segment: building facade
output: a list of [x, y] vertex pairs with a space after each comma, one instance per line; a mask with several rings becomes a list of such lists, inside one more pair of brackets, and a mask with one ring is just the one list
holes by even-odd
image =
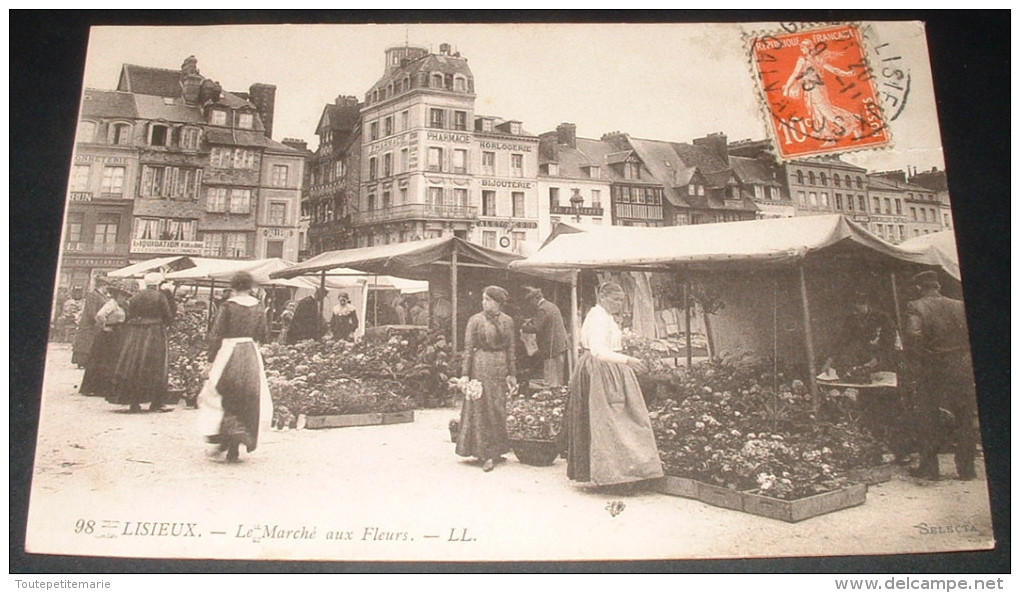
[[[67, 223], [59, 286], [79, 284], [95, 270], [113, 270], [135, 261], [170, 255], [190, 255], [245, 259], [261, 257], [271, 248], [257, 233], [265, 227], [267, 240], [277, 208], [270, 204], [286, 201], [294, 214], [284, 218], [284, 235], [298, 226], [296, 210], [301, 188], [301, 152], [270, 139], [261, 120], [275, 103], [275, 86], [256, 83], [245, 93], [230, 93], [200, 74], [194, 57], [187, 58], [178, 71], [124, 64], [116, 91], [87, 89], [84, 94], [68, 193]], [[295, 180], [285, 188], [272, 185], [271, 176], [281, 166], [294, 167]], [[296, 236], [291, 249], [284, 245], [283, 255], [297, 256]]]
[[537, 181], [538, 161], [538, 138], [523, 131], [520, 122], [475, 115], [474, 79], [466, 60], [444, 43], [437, 54], [423, 48], [406, 46], [387, 49], [385, 73], [367, 93], [361, 112], [360, 196], [351, 209], [353, 244], [359, 247], [451, 235], [507, 250], [519, 250], [525, 242], [538, 239]]
[[872, 210], [868, 195], [868, 178], [866, 169], [845, 162], [836, 157], [813, 157], [788, 161], [784, 166], [784, 179], [788, 194], [793, 202], [796, 216], [838, 213], [844, 214], [853, 220], [866, 226], [870, 223]]
[[360, 103], [356, 97], [340, 95], [332, 104], [326, 105], [320, 117], [316, 130], [320, 142], [309, 162], [310, 173], [308, 186], [303, 197], [302, 215], [307, 218], [307, 256], [313, 256], [326, 251], [336, 250], [356, 246], [351, 230], [351, 212], [358, 210], [360, 185], [361, 147]]
[[579, 149], [575, 124], [565, 123], [558, 126], [554, 132], [548, 132], [540, 135], [538, 187], [538, 235], [542, 241], [559, 222], [570, 222], [587, 225], [611, 224], [612, 217], [608, 207], [612, 187], [601, 162]]
[[[904, 234], [902, 239], [914, 237], [941, 231], [946, 228], [942, 202], [936, 190], [907, 182], [907, 174], [904, 170], [873, 173], [872, 178], [881, 181], [883, 187], [891, 188], [903, 200], [903, 216]], [[884, 198], [874, 194], [872, 201], [875, 207], [886, 204]]]

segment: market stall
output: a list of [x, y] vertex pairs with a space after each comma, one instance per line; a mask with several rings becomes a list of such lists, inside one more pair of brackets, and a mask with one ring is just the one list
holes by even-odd
[[452, 235], [443, 237], [410, 242], [326, 252], [286, 269], [271, 273], [271, 278], [318, 277], [322, 283], [338, 269], [351, 268], [367, 273], [429, 282], [431, 327], [451, 328], [453, 347], [457, 348], [460, 336], [469, 315], [459, 309], [466, 301], [474, 304], [474, 300], [486, 284], [499, 284], [510, 287], [527, 283], [550, 285], [563, 276], [554, 272], [532, 271], [514, 271], [509, 268], [510, 262], [523, 259], [523, 256], [478, 245]]
[[[527, 259], [510, 263], [512, 269], [571, 272], [574, 293], [572, 317], [579, 318], [599, 282], [624, 275], [659, 278], [650, 283], [671, 284], [685, 319], [676, 322], [684, 329], [687, 365], [667, 371], [669, 384], [648, 406], [666, 476], [664, 491], [746, 511], [781, 508], [775, 500], [809, 500], [824, 512], [863, 502], [864, 489], [853, 487], [855, 476], [890, 459], [886, 445], [861, 423], [854, 385], [820, 385], [816, 361], [839, 345], [840, 321], [849, 314], [854, 289], [863, 289], [899, 322], [904, 288], [912, 274], [931, 265], [930, 256], [907, 252], [885, 242], [842, 216], [809, 217], [661, 228], [598, 228], [558, 227], [542, 249]], [[704, 331], [713, 357], [702, 364], [691, 364], [696, 330]], [[645, 359], [662, 357], [646, 340], [630, 353]], [[799, 505], [786, 517], [809, 517]], [[642, 293], [635, 291], [630, 302], [642, 301]]]

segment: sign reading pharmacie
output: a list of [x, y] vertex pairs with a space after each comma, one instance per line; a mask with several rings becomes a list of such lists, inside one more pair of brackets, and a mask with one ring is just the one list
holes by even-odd
[[203, 255], [205, 244], [201, 241], [158, 240], [150, 239], [134, 239], [131, 243], [131, 253], [159, 254], [180, 255]]

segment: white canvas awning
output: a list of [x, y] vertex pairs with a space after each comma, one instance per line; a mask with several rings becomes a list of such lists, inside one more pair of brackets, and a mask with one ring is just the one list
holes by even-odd
[[901, 250], [921, 256], [927, 259], [926, 263], [939, 267], [956, 280], [961, 280], [959, 261], [954, 231], [948, 230], [926, 235], [922, 235], [909, 239], [898, 245]]

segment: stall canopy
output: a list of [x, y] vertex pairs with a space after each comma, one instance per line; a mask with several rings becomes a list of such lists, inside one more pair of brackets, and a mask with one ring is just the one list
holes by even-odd
[[915, 237], [898, 245], [900, 250], [926, 258], [925, 263], [939, 267], [956, 280], [961, 280], [957, 248], [954, 231], [949, 230]]
[[237, 260], [205, 259], [197, 261], [194, 267], [166, 274], [166, 279], [177, 282], [193, 282], [197, 283], [220, 282], [228, 282], [237, 273], [243, 271], [251, 274], [255, 283], [264, 284], [270, 280], [270, 273], [286, 269], [292, 266], [292, 263], [278, 258], [256, 260]]
[[[498, 269], [507, 269], [512, 261], [523, 259], [521, 255], [487, 248], [450, 235], [445, 237], [361, 248], [325, 252], [291, 267], [269, 274], [274, 278], [287, 278], [333, 271], [337, 268], [352, 268], [371, 273], [418, 280], [428, 280], [431, 276], [428, 266], [435, 264], [447, 266], [455, 260], [458, 265], [478, 265]], [[452, 257], [456, 250], [456, 258]]]
[[558, 225], [543, 248], [529, 258], [510, 263], [511, 269], [528, 270], [571, 270], [597, 268], [613, 268], [637, 270], [660, 270], [681, 267], [699, 268], [731, 266], [738, 267], [742, 264], [790, 263], [802, 260], [820, 252], [863, 251], [893, 259], [915, 263], [926, 263], [926, 256], [905, 251], [885, 242], [841, 215], [813, 216], [697, 225], [645, 228], [614, 226], [582, 228], [576, 225]]
[[141, 278], [147, 273], [158, 270], [161, 271], [170, 268], [180, 269], [192, 267], [196, 265], [194, 260], [200, 260], [200, 258], [193, 258], [186, 256], [172, 256], [157, 258], [135, 263], [120, 269], [109, 272], [107, 275], [116, 278]]

